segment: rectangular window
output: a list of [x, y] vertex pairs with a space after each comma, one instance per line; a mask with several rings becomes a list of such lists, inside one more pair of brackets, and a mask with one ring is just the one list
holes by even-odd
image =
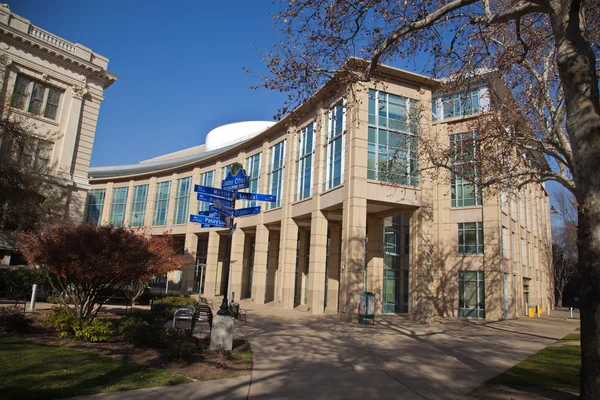
[[46, 140], [31, 136], [16, 139], [6, 138], [0, 145], [0, 151], [4, 154], [10, 154], [15, 161], [20, 165], [31, 168], [36, 172], [43, 174], [47, 173], [50, 165], [52, 151], [54, 143]]
[[466, 133], [450, 135], [450, 150], [452, 167], [451, 178], [451, 207], [456, 207], [477, 206], [482, 205], [482, 200], [481, 191], [476, 184], [478, 177], [477, 169], [475, 163], [477, 152], [477, 146], [476, 141], [478, 134], [473, 132], [471, 133]]
[[[260, 169], [261, 157], [261, 153], [258, 153], [248, 158], [247, 167], [247, 172], [249, 183], [248, 192], [253, 193], [258, 193], [259, 187]], [[247, 201], [246, 207], [253, 207], [257, 205], [257, 201]]]
[[432, 105], [433, 121], [442, 120], [474, 114], [485, 110], [480, 98], [479, 88], [465, 92], [442, 96], [437, 96], [432, 99]]
[[56, 119], [60, 98], [62, 91], [57, 88], [48, 85], [34, 80], [22, 75], [18, 75], [15, 84], [11, 101], [11, 107], [12, 107], [54, 120]]
[[519, 222], [521, 226], [525, 226], [525, 199], [524, 201], [525, 197], [523, 190], [520, 190], [518, 194], [519, 208]]
[[135, 227], [143, 226], [144, 225], [149, 185], [139, 185], [134, 187], [134, 193], [132, 205], [130, 222], [130, 226]]
[[483, 237], [483, 222], [475, 222], [471, 223], [458, 223], [458, 254], [483, 254], [484, 250]]
[[166, 225], [168, 208], [170, 194], [171, 180], [166, 182], [157, 183], [157, 187], [155, 201], [155, 206], [153, 222], [153, 226], [159, 226]]
[[276, 203], [269, 203], [269, 208], [281, 207], [282, 203], [283, 187], [284, 183], [285, 157], [285, 140], [271, 147], [271, 161], [270, 184], [270, 194], [276, 195]]
[[508, 254], [507, 241], [508, 240], [507, 235], [508, 235], [507, 228], [503, 227], [502, 228], [502, 253], [504, 258], [508, 258]]
[[459, 271], [459, 317], [474, 318], [485, 318], [485, 289], [484, 272], [480, 271]]
[[521, 258], [522, 264], [523, 266], [527, 266], [528, 262], [528, 250], [527, 241], [526, 243], [525, 239], [521, 239]]
[[100, 227], [102, 215], [105, 197], [106, 189], [92, 189], [88, 194], [88, 199], [86, 217], [86, 222]]
[[312, 186], [313, 182], [312, 178], [313, 174], [314, 143], [315, 139], [314, 124], [312, 122], [300, 132], [300, 139], [298, 159], [298, 173], [297, 200], [301, 200], [310, 197], [312, 194]]
[[[200, 178], [200, 185], [209, 187], [213, 187], [214, 181], [214, 172], [216, 171], [212, 170], [214, 171], [209, 171], [202, 174]], [[211, 203], [205, 202], [200, 202], [200, 210], [198, 211], [202, 211], [205, 212], [209, 210], [210, 204]]]
[[233, 163], [222, 168], [222, 180], [226, 179], [226, 178], [230, 171], [233, 165]]
[[517, 254], [516, 251], [516, 236], [514, 232], [512, 232], [511, 235], [511, 252], [513, 263], [516, 263]]
[[328, 131], [326, 149], [327, 156], [325, 190], [328, 190], [342, 184], [344, 180], [344, 155], [345, 145], [344, 141], [345, 133], [345, 109], [343, 105], [343, 101], [339, 101], [333, 108], [329, 110]]
[[111, 213], [110, 223], [114, 226], [120, 227], [123, 226], [128, 193], [128, 187], [114, 188], [113, 195]]
[[188, 208], [190, 195], [191, 181], [191, 177], [187, 177], [178, 180], [178, 185], [176, 197], [175, 202], [175, 219], [174, 224], [185, 224], [189, 217]]
[[375, 90], [369, 90], [368, 119], [368, 156], [367, 179], [413, 186], [418, 186], [418, 102], [415, 100]]

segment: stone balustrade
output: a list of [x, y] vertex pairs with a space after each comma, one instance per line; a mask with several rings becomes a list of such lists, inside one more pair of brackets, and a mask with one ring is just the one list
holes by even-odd
[[75, 45], [43, 30], [32, 25], [30, 25], [29, 29], [28, 34], [36, 38], [51, 44], [62, 49], [71, 53], [75, 53]]

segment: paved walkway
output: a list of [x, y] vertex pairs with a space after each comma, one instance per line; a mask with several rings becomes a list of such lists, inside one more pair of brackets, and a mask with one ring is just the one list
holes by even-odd
[[144, 398], [189, 399], [345, 399], [456, 399], [468, 393], [493, 377], [546, 346], [574, 331], [579, 321], [568, 321], [561, 315], [533, 319], [525, 318], [498, 322], [447, 320], [428, 325], [415, 324], [395, 315], [376, 318], [376, 327], [364, 327], [339, 322], [335, 315], [315, 316], [297, 311], [283, 310], [267, 305], [262, 307], [242, 300], [242, 308], [248, 309], [248, 324], [236, 323], [236, 334], [246, 336], [250, 341], [254, 354], [253, 376], [126, 392], [109, 393], [84, 397], [88, 399], [140, 399]]

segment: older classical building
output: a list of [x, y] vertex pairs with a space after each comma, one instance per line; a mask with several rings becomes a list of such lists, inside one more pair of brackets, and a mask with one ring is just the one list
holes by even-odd
[[[3, 117], [20, 118], [31, 128], [36, 139], [34, 149], [23, 150], [23, 154], [16, 154], [19, 159], [37, 166], [47, 166], [52, 173], [60, 177], [69, 194], [65, 206], [65, 217], [74, 220], [82, 220], [86, 195], [90, 188], [88, 181], [88, 171], [100, 105], [103, 99], [103, 93], [118, 77], [107, 70], [108, 59], [79, 44], [72, 43], [31, 24], [28, 20], [11, 12], [7, 4], [1, 4], [0, 9], [0, 47], [2, 78], [0, 84], [0, 99], [2, 103]], [[0, 238], [0, 248], [3, 264], [11, 263], [12, 243], [10, 235], [2, 234]], [[2, 147], [0, 151], [9, 151]]]
[[[174, 290], [200, 292], [209, 297], [226, 294], [228, 279], [235, 297], [313, 313], [334, 312], [347, 321], [357, 317], [359, 294], [365, 290], [375, 293], [375, 313], [400, 313], [425, 322], [435, 315], [494, 319], [511, 318], [524, 312], [526, 303], [547, 306], [551, 295], [547, 253], [550, 241], [549, 198], [542, 185], [529, 185], [517, 195], [504, 194], [484, 196], [472, 182], [453, 176], [432, 177], [419, 173], [419, 165], [426, 162], [416, 137], [424, 132], [454, 151], [474, 133], [467, 123], [479, 113], [487, 112], [494, 97], [490, 81], [485, 79], [467, 93], [455, 96], [437, 95], [442, 83], [434, 79], [381, 65], [373, 82], [334, 88], [328, 84], [292, 115], [276, 123], [250, 122], [222, 126], [208, 133], [206, 144], [131, 165], [91, 168], [89, 174], [92, 187], [87, 202], [87, 221], [99, 224], [145, 226], [155, 235], [168, 230], [178, 238], [183, 249], [196, 257], [198, 267], [156, 278], [153, 283]], [[277, 203], [262, 203], [262, 213], [238, 219], [232, 241], [230, 271], [227, 267], [228, 230], [208, 229], [189, 222], [189, 214], [208, 208], [193, 193], [193, 184], [219, 187], [231, 163], [242, 162], [250, 178], [250, 192], [277, 195]], [[469, 158], [457, 157], [456, 168], [460, 168]], [[256, 204], [249, 201], [241, 201], [241, 208]]]

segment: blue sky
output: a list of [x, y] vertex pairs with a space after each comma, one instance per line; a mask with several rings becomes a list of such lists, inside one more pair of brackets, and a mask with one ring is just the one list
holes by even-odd
[[105, 99], [101, 107], [91, 162], [92, 166], [127, 164], [204, 143], [206, 133], [219, 125], [246, 120], [270, 120], [283, 103], [283, 95], [265, 90], [253, 90], [248, 87], [259, 82], [242, 70], [245, 66], [258, 73], [266, 73], [265, 66], [253, 47], [264, 53], [276, 39], [269, 11], [276, 11], [278, 6], [267, 0], [239, 1], [181, 1], [177, 2], [126, 0], [83, 1], [79, 0], [21, 0], [9, 2], [10, 10], [28, 19], [35, 25], [72, 42], [79, 43], [110, 59], [109, 70], [121, 77], [105, 93]]

